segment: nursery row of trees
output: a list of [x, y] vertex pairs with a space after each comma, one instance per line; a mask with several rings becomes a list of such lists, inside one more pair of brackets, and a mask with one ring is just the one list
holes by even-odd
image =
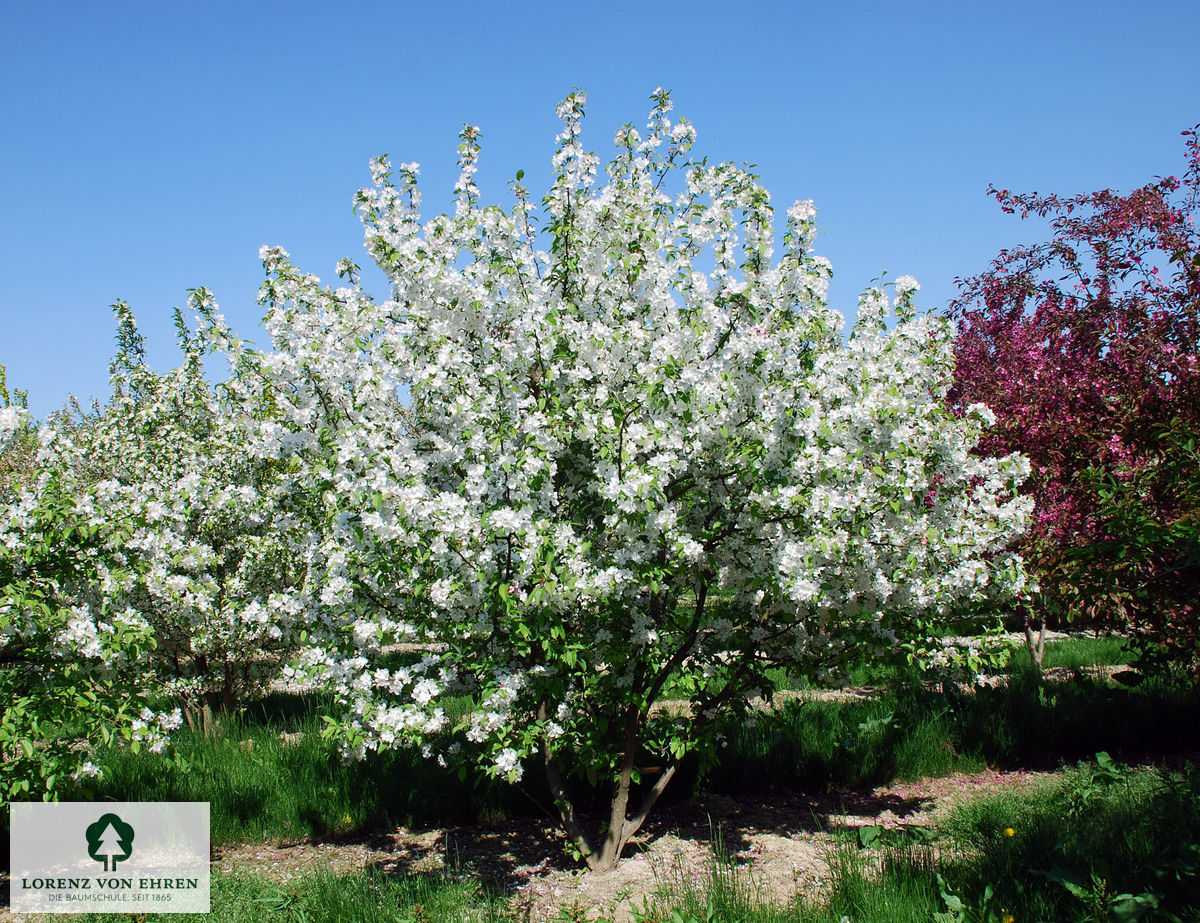
[[[906, 657], [934, 669], [979, 671], [991, 649], [936, 641], [950, 619], [1022, 609], [1030, 620], [1080, 615], [1133, 633], [1161, 667], [1196, 670], [1197, 329], [1200, 259], [1193, 219], [1200, 194], [1200, 148], [1190, 132], [1188, 173], [1132, 193], [1061, 199], [996, 194], [1004, 207], [1056, 216], [1053, 242], [1002, 254], [988, 273], [966, 282], [950, 319], [916, 312], [911, 276], [863, 295], [850, 337], [825, 299], [830, 264], [812, 253], [816, 213], [809, 202], [788, 209], [779, 256], [770, 197], [746, 168], [693, 158], [694, 130], [659, 91], [645, 132], [623, 127], [603, 177], [580, 139], [585, 97], [573, 93], [561, 106], [554, 182], [537, 209], [517, 174], [512, 208], [483, 207], [474, 180], [479, 130], [463, 130], [454, 212], [422, 223], [416, 164], [372, 163], [373, 186], [357, 194], [369, 255], [391, 284], [387, 301], [370, 297], [353, 262], [341, 262], [337, 289], [301, 272], [280, 248], [263, 248], [266, 350], [254, 349], [226, 326], [209, 292], [197, 289], [176, 319], [183, 363], [165, 375], [151, 370], [130, 308], [119, 303], [111, 398], [105, 406], [59, 413], [38, 428], [0, 382], [0, 668], [4, 798], [55, 797], [70, 776], [100, 772], [85, 744], [121, 736], [134, 748], [162, 748], [171, 729], [283, 679], [332, 691], [343, 708], [330, 721], [348, 755], [413, 744], [440, 761], [474, 760], [515, 782], [536, 754], [568, 836], [593, 868], [612, 866], [688, 753], [711, 754], [727, 721], [773, 690], [778, 670], [828, 681], [862, 655]], [[610, 815], [597, 831], [585, 827], [571, 800], [570, 776], [611, 783]], [[230, 376], [212, 386], [202, 362], [213, 351], [229, 360]], [[647, 753], [665, 768], [651, 784], [638, 777]], [[688, 702], [686, 711], [652, 707], [665, 697]]]

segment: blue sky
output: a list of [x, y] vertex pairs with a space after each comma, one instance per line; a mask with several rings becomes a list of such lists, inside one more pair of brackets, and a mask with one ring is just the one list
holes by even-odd
[[574, 87], [590, 95], [585, 140], [603, 156], [623, 122], [644, 123], [652, 90], [671, 88], [677, 112], [698, 126], [697, 154], [755, 163], [778, 208], [811, 197], [824, 232], [816, 250], [834, 262], [833, 305], [850, 314], [858, 292], [882, 271], [918, 277], [922, 305], [938, 308], [954, 296], [953, 277], [980, 271], [999, 248], [1043, 236], [1040, 228], [1003, 215], [985, 193], [988, 182], [1015, 190], [1072, 193], [1104, 187], [1128, 188], [1183, 169], [1182, 130], [1200, 122], [1200, 81], [1196, 73], [1197, 0], [1147, 2], [845, 3], [460, 3], [63, 3], [7, 1], [0, 18], [0, 362], [40, 417], [73, 395], [105, 398], [114, 327], [108, 304], [121, 297], [133, 306], [159, 368], [176, 362], [169, 309], [184, 302], [188, 287], [210, 287], [236, 330], [258, 340], [259, 245], [282, 244], [306, 270], [330, 279], [338, 257], [363, 258], [352, 193], [369, 180], [367, 161], [378, 152], [421, 162], [427, 214], [448, 205], [459, 126], [466, 121], [482, 127], [484, 151], [478, 180], [485, 200], [507, 202], [506, 182], [521, 168], [534, 192], [544, 189], [557, 126], [553, 106]]

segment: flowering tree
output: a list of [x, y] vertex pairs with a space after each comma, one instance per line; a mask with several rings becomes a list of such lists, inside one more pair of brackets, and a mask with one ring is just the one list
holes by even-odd
[[[1008, 597], [1023, 585], [1019, 560], [1002, 550], [1024, 529], [1028, 502], [1017, 495], [1024, 462], [972, 456], [988, 411], [953, 418], [942, 403], [953, 367], [949, 326], [915, 313], [911, 277], [896, 282], [899, 318], [888, 331], [889, 299], [881, 289], [867, 292], [849, 344], [839, 338], [843, 318], [824, 304], [830, 265], [811, 253], [815, 210], [806, 202], [789, 209], [782, 257], [773, 261], [773, 212], [766, 192], [743, 167], [688, 160], [695, 130], [669, 119], [670, 99], [659, 91], [645, 136], [627, 125], [600, 187], [596, 159], [579, 142], [585, 97], [574, 93], [558, 108], [563, 125], [541, 227], [518, 172], [512, 210], [482, 206], [475, 182], [479, 130], [463, 130], [454, 213], [420, 222], [416, 164], [373, 163], [374, 187], [357, 195], [369, 253], [393, 286], [391, 299], [377, 303], [362, 289], [353, 263], [338, 266], [348, 285], [332, 290], [295, 268], [281, 248], [264, 248], [266, 318], [274, 351], [256, 353], [214, 320], [248, 395], [269, 391], [274, 415], [259, 426], [264, 445], [299, 462], [319, 492], [325, 527], [309, 556], [316, 592], [308, 598], [319, 643], [305, 652], [301, 672], [333, 684], [350, 709], [340, 728], [351, 753], [404, 743], [477, 752], [495, 774], [518, 781], [530, 756], [539, 755], [564, 829], [593, 869], [612, 867], [689, 751], [707, 751], [724, 721], [772, 691], [771, 668], [827, 677], [850, 657], [918, 647], [928, 628], [950, 614]], [[609, 814], [596, 836], [576, 813], [566, 779], [572, 774], [612, 783]], [[465, 692], [474, 704], [455, 727], [466, 739], [448, 743], [444, 697]], [[652, 779], [641, 774], [648, 760], [666, 767]], [[397, 397], [403, 385], [412, 395], [405, 414]], [[668, 695], [686, 707], [658, 707]]]
[[11, 394], [7, 387], [6, 368], [0, 364], [0, 503], [10, 496], [23, 484], [30, 480], [34, 465], [33, 460], [36, 453], [36, 429], [32, 424], [27, 408], [27, 395], [20, 389]]
[[999, 419], [979, 447], [985, 453], [1023, 452], [1031, 459], [1033, 474], [1025, 489], [1036, 502], [1033, 527], [1019, 547], [1043, 587], [1043, 603], [1068, 615], [1094, 617], [1112, 627], [1133, 630], [1147, 650], [1170, 651], [1167, 661], [1199, 667], [1195, 607], [1196, 563], [1183, 544], [1148, 542], [1147, 535], [1187, 535], [1198, 518], [1194, 435], [1200, 426], [1200, 247], [1195, 218], [1200, 209], [1200, 144], [1195, 130], [1186, 133], [1188, 168], [1183, 180], [1168, 176], [1123, 196], [1110, 190], [1071, 197], [1020, 195], [991, 190], [1005, 212], [1052, 218], [1051, 241], [1001, 252], [987, 272], [959, 283], [962, 293], [951, 309], [959, 323], [954, 398], [962, 404], [984, 401]]
[[[295, 615], [302, 607], [302, 595], [293, 591], [304, 564], [294, 556], [289, 534], [298, 521], [287, 508], [291, 495], [285, 464], [250, 453], [246, 433], [258, 404], [225, 402], [205, 379], [202, 358], [208, 342], [189, 332], [179, 312], [175, 319], [184, 362], [163, 376], [146, 364], [144, 343], [127, 305], [114, 304], [118, 327], [118, 351], [112, 367], [113, 394], [106, 408], [73, 448], [79, 457], [86, 458], [96, 482], [89, 495], [100, 517], [131, 523], [120, 552], [127, 578], [112, 590], [112, 603], [144, 618], [156, 641], [154, 668], [164, 692], [182, 698], [189, 718], [212, 700], [228, 711], [246, 692], [279, 675], [280, 665], [299, 644]], [[201, 313], [212, 311], [210, 295], [200, 289], [192, 295], [191, 306]]]
[[[295, 616], [305, 605], [296, 579], [306, 571], [290, 537], [299, 520], [285, 463], [250, 453], [245, 429], [258, 404], [224, 402], [204, 378], [202, 360], [207, 341], [190, 333], [176, 314], [184, 363], [162, 376], [145, 362], [144, 344], [127, 305], [116, 304], [118, 352], [112, 366], [113, 393], [107, 405], [89, 414], [59, 414], [34, 437], [22, 407], [0, 410], [0, 437], [19, 444], [21, 465], [5, 465], [0, 471], [12, 470], [0, 510], [0, 678], [8, 703], [0, 730], [6, 794], [26, 793], [40, 773], [46, 794], [55, 795], [68, 775], [95, 775], [104, 768], [80, 757], [89, 742], [123, 737], [134, 747], [162, 748], [181, 718], [207, 717], [210, 701], [231, 709], [242, 693], [275, 676], [301, 640]], [[212, 310], [206, 292], [195, 292], [192, 306], [202, 313]], [[160, 713], [154, 710], [165, 697], [185, 706]]]
[[96, 775], [102, 768], [91, 760], [93, 745], [124, 739], [135, 751], [144, 745], [160, 750], [179, 715], [156, 713], [152, 708], [149, 684], [140, 681], [154, 641], [145, 622], [110, 605], [104, 589], [120, 581], [119, 548], [126, 533], [124, 521], [101, 518], [86, 496], [78, 491], [78, 468], [45, 464], [62, 447], [59, 434], [44, 427], [36, 436], [23, 406], [9, 404], [9, 394], [0, 387], [0, 453], [17, 452], [21, 463], [4, 469], [21, 475], [0, 486], [0, 695], [5, 703], [0, 725], [0, 804], [16, 798], [57, 798], [72, 777]]

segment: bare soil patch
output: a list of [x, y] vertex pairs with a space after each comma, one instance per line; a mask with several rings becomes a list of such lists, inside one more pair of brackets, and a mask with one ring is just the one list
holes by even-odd
[[848, 791], [814, 795], [797, 792], [741, 797], [710, 795], [663, 807], [635, 840], [616, 869], [603, 875], [587, 873], [563, 851], [563, 839], [551, 823], [529, 818], [514, 818], [483, 824], [416, 831], [398, 827], [361, 841], [242, 844], [215, 852], [214, 874], [249, 873], [285, 882], [321, 869], [344, 875], [372, 868], [390, 876], [439, 871], [480, 880], [484, 887], [510, 895], [515, 905], [533, 921], [549, 921], [565, 907], [620, 921], [632, 921], [630, 907], [639, 907], [656, 892], [689, 880], [699, 883], [709, 876], [718, 849], [740, 874], [748, 876], [764, 899], [782, 905], [799, 893], [818, 896], [829, 880], [828, 855], [837, 847], [837, 830], [867, 824], [933, 824], [957, 802], [1004, 788], [1036, 784], [1048, 778], [1051, 773], [986, 771], [884, 786], [867, 791]]

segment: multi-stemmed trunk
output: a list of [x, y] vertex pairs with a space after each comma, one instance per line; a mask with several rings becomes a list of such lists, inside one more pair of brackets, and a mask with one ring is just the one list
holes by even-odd
[[[636, 764], [652, 705], [658, 700], [667, 684], [684, 663], [697, 642], [708, 598], [708, 579], [697, 585], [694, 605], [688, 623], [674, 643], [672, 655], [654, 668], [646, 669], [641, 664], [634, 672], [627, 706], [609, 725], [614, 728], [615, 774], [609, 804], [609, 818], [597, 837], [589, 836], [576, 814], [564, 781], [559, 758], [545, 737], [542, 742], [547, 778], [562, 827], [593, 871], [602, 872], [615, 867], [629, 841], [643, 826], [651, 810], [678, 770], [680, 754], [672, 750], [673, 759], [641, 797], [635, 808], [630, 807]], [[718, 713], [738, 695], [743, 694], [754, 672], [752, 648], [741, 650], [721, 689], [691, 700], [693, 735], [697, 716]], [[668, 593], [651, 599], [649, 613], [654, 624], [662, 624], [665, 612], [673, 610], [675, 602]], [[538, 722], [545, 723], [549, 714], [544, 703], [537, 710]]]
[[[613, 869], [617, 864], [626, 845], [643, 825], [650, 811], [676, 772], [679, 764], [675, 763], [666, 768], [652, 787], [643, 795], [635, 813], [629, 817], [630, 801], [636, 758], [642, 732], [642, 715], [636, 708], [630, 707], [625, 714], [624, 741], [610, 800], [609, 817], [599, 837], [590, 836], [577, 815], [564, 782], [558, 758], [544, 739], [543, 748], [548, 783], [564, 830], [571, 839], [592, 871], [601, 872]], [[545, 711], [542, 707], [538, 717], [545, 720]]]

